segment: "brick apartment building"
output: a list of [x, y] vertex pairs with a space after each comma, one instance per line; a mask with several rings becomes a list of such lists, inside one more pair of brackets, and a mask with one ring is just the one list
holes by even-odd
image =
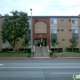
[[[40, 46], [41, 43], [43, 47], [44, 46], [48, 46], [47, 45], [51, 48], [54, 47], [50, 44], [52, 43], [50, 42], [52, 37], [56, 37], [59, 43], [56, 47], [57, 48], [62, 48], [63, 50], [67, 47], [70, 47], [70, 43], [69, 40], [73, 37], [71, 36], [75, 35], [77, 40], [78, 40], [78, 49], [80, 46], [80, 15], [78, 16], [32, 16], [32, 20], [33, 34], [33, 45], [36, 46]], [[3, 42], [1, 38], [1, 35], [0, 37], [0, 50], [7, 47], [11, 48], [10, 44], [8, 42], [4, 43]], [[20, 43], [21, 45], [22, 41], [21, 39], [16, 46], [16, 50], [17, 49], [21, 48]], [[0, 16], [0, 31], [1, 29], [2, 19], [5, 17]], [[31, 26], [31, 20], [29, 16], [30, 21], [29, 19], [30, 24]]]

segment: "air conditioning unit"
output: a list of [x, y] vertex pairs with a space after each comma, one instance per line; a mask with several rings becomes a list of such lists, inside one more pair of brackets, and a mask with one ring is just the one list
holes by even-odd
[[35, 19], [36, 22], [38, 22], [38, 19]]
[[68, 30], [71, 31], [71, 29]]
[[71, 19], [68, 20], [71, 21]]
[[60, 31], [60, 29], [57, 29], [57, 31]]

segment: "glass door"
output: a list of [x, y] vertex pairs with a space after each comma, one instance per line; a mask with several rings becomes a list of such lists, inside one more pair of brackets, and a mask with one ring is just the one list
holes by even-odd
[[43, 46], [47, 46], [47, 39], [45, 38], [43, 38]]
[[35, 39], [35, 46], [40, 46], [41, 40], [39, 39]]
[[47, 39], [45, 38], [42, 39], [38, 38], [39, 39], [35, 39], [35, 46], [41, 46], [39, 45], [46, 46], [47, 46]]

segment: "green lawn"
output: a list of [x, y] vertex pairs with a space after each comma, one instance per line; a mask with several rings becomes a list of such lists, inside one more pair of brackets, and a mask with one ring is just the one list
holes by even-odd
[[[6, 52], [4, 53], [0, 53], [0, 57], [3, 58], [1, 57], [6, 58], [10, 58], [8, 57], [12, 58], [10, 57], [15, 58], [23, 58], [30, 57], [30, 54], [29, 56], [30, 53], [22, 53], [18, 52], [14, 53], [12, 52], [10, 53]], [[80, 57], [80, 53], [68, 52], [63, 52], [59, 53], [53, 53], [58, 57]]]
[[58, 57], [80, 57], [80, 53], [70, 52], [63, 52], [61, 53], [56, 53], [54, 54]]
[[10, 52], [12, 53], [4, 52], [6, 53], [0, 53], [0, 57], [8, 57], [6, 58], [11, 57], [28, 57], [29, 55], [29, 53], [14, 53]]

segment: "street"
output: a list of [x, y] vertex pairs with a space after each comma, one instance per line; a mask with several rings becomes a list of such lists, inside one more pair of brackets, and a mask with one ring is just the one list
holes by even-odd
[[80, 74], [80, 59], [50, 59], [46, 60], [0, 60], [0, 80], [73, 80], [73, 74], [78, 73]]

